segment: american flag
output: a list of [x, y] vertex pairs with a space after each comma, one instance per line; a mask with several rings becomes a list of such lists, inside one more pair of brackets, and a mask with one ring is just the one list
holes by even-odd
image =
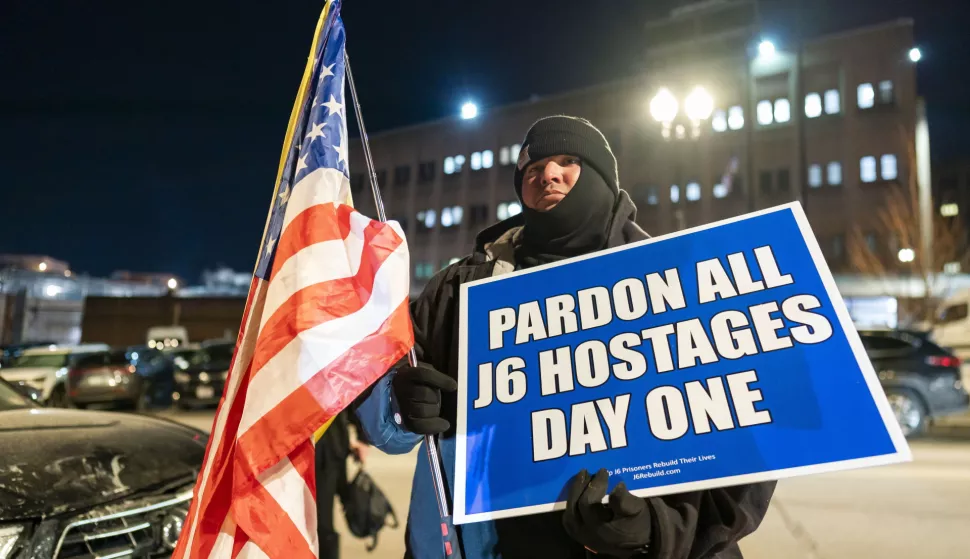
[[406, 353], [414, 342], [408, 310], [409, 257], [403, 232], [398, 224], [377, 222], [353, 210], [349, 187], [345, 84], [345, 36], [338, 1], [327, 1], [318, 22], [308, 62], [287, 131], [279, 174], [226, 386], [215, 420], [194, 497], [173, 557], [177, 559], [211, 559], [261, 558], [314, 559], [317, 553], [313, 436]]

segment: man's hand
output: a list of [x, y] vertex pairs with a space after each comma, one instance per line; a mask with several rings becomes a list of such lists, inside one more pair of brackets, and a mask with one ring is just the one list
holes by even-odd
[[621, 481], [610, 495], [608, 506], [602, 504], [608, 484], [608, 472], [602, 468], [592, 479], [585, 469], [574, 478], [569, 489], [567, 506], [563, 518], [563, 524], [568, 534], [591, 551], [623, 559], [645, 552], [651, 536], [651, 522], [649, 508], [644, 500], [631, 494]]
[[400, 411], [402, 423], [411, 432], [424, 435], [442, 433], [449, 429], [450, 423], [441, 416], [441, 391], [453, 392], [457, 390], [457, 381], [438, 371], [428, 364], [419, 362], [416, 367], [406, 366], [397, 370], [392, 381], [392, 386]]

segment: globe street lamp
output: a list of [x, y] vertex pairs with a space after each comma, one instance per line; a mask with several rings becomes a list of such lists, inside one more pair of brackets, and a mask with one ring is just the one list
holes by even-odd
[[905, 263], [912, 263], [915, 259], [915, 251], [910, 248], [904, 248], [899, 250], [898, 254], [898, 258], [900, 262]]
[[764, 40], [759, 44], [758, 49], [759, 55], [767, 59], [773, 57], [776, 52], [776, 48], [773, 42], [769, 40]]
[[702, 87], [699, 86], [694, 88], [685, 101], [685, 108], [687, 115], [692, 121], [696, 122], [708, 119], [713, 112], [714, 106], [714, 101], [711, 95]]
[[478, 109], [477, 105], [471, 102], [467, 102], [462, 105], [461, 110], [461, 118], [466, 120], [473, 119], [478, 115]]
[[922, 53], [920, 48], [916, 47], [909, 50], [909, 58], [912, 62], [917, 63], [922, 59]]

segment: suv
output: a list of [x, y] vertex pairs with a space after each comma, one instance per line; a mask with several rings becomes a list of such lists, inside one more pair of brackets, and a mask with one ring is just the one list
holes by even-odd
[[9, 365], [0, 369], [0, 377], [9, 382], [36, 401], [55, 407], [68, 407], [69, 403], [66, 386], [66, 379], [68, 372], [82, 356], [111, 349], [105, 344], [85, 344], [73, 346], [59, 346], [53, 345], [46, 348], [35, 348], [26, 350], [12, 360]]
[[235, 347], [234, 341], [212, 340], [204, 343], [186, 359], [186, 366], [174, 373], [175, 387], [173, 398], [180, 409], [189, 409], [199, 406], [217, 405], [223, 394]]
[[68, 371], [67, 384], [70, 404], [82, 408], [92, 404], [107, 405], [125, 405], [141, 411], [156, 405], [169, 405], [173, 387], [172, 383], [173, 361], [161, 351], [143, 346], [101, 352], [93, 353], [79, 359]]
[[960, 378], [961, 359], [927, 339], [929, 334], [914, 331], [894, 330], [865, 330], [859, 332], [864, 346], [904, 435], [908, 437], [916, 437], [924, 433], [929, 422], [943, 416], [964, 412], [970, 407], [970, 398]]

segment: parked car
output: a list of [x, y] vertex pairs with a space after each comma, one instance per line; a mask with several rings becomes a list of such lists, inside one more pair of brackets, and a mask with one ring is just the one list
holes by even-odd
[[25, 350], [40, 347], [48, 347], [58, 345], [53, 341], [34, 341], [32, 342], [25, 342], [4, 346], [0, 350], [0, 367], [7, 367], [13, 360], [21, 355]]
[[143, 345], [89, 354], [79, 360], [68, 370], [67, 381], [69, 404], [83, 408], [93, 404], [114, 406], [123, 405], [141, 411], [157, 406], [167, 406], [171, 404], [171, 396], [174, 384], [173, 377], [173, 361], [161, 351]]
[[908, 437], [916, 437], [924, 433], [929, 423], [933, 420], [947, 415], [965, 412], [970, 408], [970, 398], [960, 376], [961, 360], [951, 352], [942, 348], [930, 340], [927, 333], [901, 330], [860, 330], [861, 339], [904, 434]]
[[44, 348], [27, 349], [11, 361], [10, 365], [0, 369], [0, 377], [18, 387], [24, 395], [25, 394], [39, 402], [54, 407], [67, 407], [69, 404], [66, 385], [67, 374], [71, 367], [75, 365], [78, 359], [92, 353], [102, 352], [111, 349], [105, 344], [84, 344], [69, 346], [58, 346], [54, 345]]
[[176, 389], [173, 397], [178, 408], [185, 409], [201, 406], [217, 404], [222, 397], [235, 346], [234, 342], [222, 340], [203, 342], [200, 348], [187, 357], [188, 367], [182, 370], [176, 370], [174, 377]]
[[24, 397], [8, 383], [0, 379], [0, 446], [3, 450], [0, 465], [0, 558], [29, 559], [116, 557], [169, 557], [179, 536], [193, 492], [194, 483], [201, 468], [208, 437], [204, 432], [169, 421], [140, 415], [61, 409], [43, 409]]

